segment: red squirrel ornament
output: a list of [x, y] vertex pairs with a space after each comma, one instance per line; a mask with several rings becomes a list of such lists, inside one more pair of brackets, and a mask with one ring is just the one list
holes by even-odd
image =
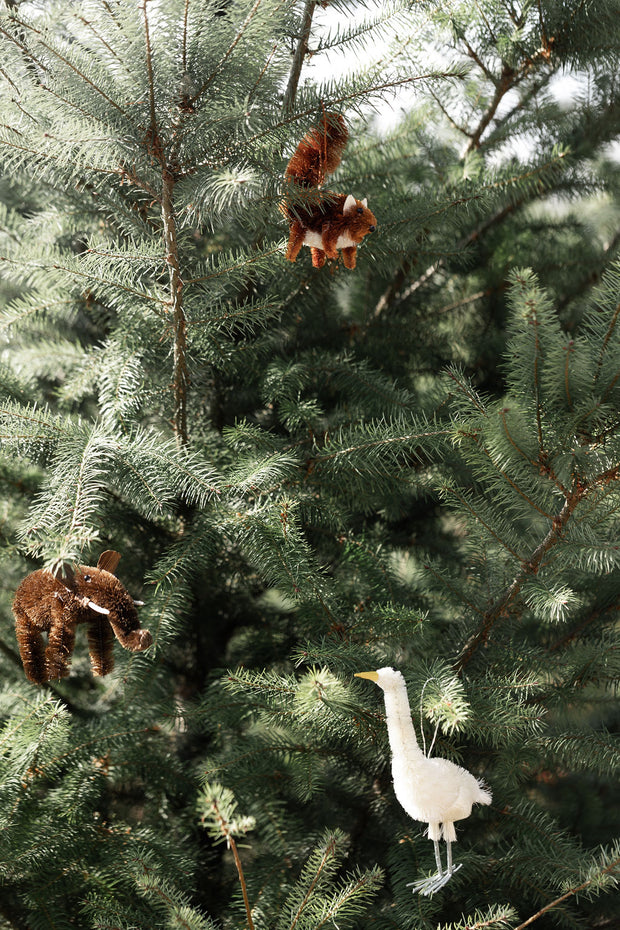
[[[60, 576], [45, 570], [35, 570], [22, 581], [15, 594], [13, 605], [19, 649], [26, 677], [34, 683], [43, 684], [50, 680], [67, 677], [74, 646], [77, 625], [86, 624], [91, 663], [95, 676], [104, 676], [114, 668], [113, 641], [115, 636], [124, 648], [134, 652], [143, 651], [152, 644], [152, 637], [148, 630], [141, 628], [136, 608], [143, 603], [134, 600], [114, 574], [121, 556], [118, 552], [107, 550], [101, 554], [96, 567], [79, 566], [74, 570], [67, 570]], [[41, 633], [47, 633], [47, 646]]]
[[368, 233], [375, 231], [377, 224], [375, 216], [368, 208], [366, 199], [360, 201], [351, 195], [337, 194], [320, 188], [326, 178], [339, 164], [349, 133], [341, 115], [324, 113], [321, 127], [314, 127], [304, 136], [288, 164], [285, 175], [286, 179], [296, 186], [298, 195], [304, 195], [300, 202], [294, 204], [287, 198], [281, 207], [289, 222], [290, 232], [286, 255], [288, 261], [295, 262], [303, 244], [310, 247], [313, 267], [321, 268], [325, 263], [326, 258], [337, 259], [341, 249], [345, 268], [352, 269], [356, 267], [357, 247]]

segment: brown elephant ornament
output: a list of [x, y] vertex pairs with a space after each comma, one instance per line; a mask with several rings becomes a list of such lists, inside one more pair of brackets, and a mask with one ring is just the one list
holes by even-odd
[[[13, 604], [19, 649], [26, 676], [32, 682], [40, 684], [67, 676], [74, 647], [77, 625], [86, 624], [91, 664], [95, 675], [104, 676], [114, 668], [113, 641], [115, 636], [124, 648], [135, 652], [144, 651], [153, 643], [149, 630], [141, 629], [136, 607], [143, 603], [134, 600], [114, 574], [121, 556], [118, 552], [107, 550], [101, 554], [96, 567], [80, 566], [59, 576], [45, 570], [35, 570], [23, 580], [16, 592]], [[47, 632], [47, 646], [41, 634]]]

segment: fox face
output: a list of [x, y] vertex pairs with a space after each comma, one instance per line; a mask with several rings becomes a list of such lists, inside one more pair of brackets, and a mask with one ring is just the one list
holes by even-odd
[[291, 220], [291, 233], [286, 257], [294, 262], [302, 245], [308, 245], [312, 251], [313, 266], [319, 267], [323, 265], [326, 257], [333, 259], [338, 257], [338, 249], [342, 250], [345, 267], [352, 269], [356, 264], [356, 249], [368, 233], [375, 231], [377, 224], [376, 216], [368, 208], [366, 199], [360, 201], [351, 195], [330, 195], [329, 201], [325, 199], [314, 209], [299, 210], [299, 220]]
[[346, 199], [343, 206], [343, 217], [346, 222], [346, 236], [350, 237], [357, 246], [367, 234], [376, 230], [377, 222], [376, 217], [368, 208], [366, 197], [360, 201], [349, 195]]

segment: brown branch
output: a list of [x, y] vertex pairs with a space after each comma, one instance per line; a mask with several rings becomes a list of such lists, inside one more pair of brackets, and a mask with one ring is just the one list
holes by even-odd
[[92, 32], [93, 34], [120, 65], [128, 76], [131, 77], [132, 73], [122, 58], [96, 29], [92, 22], [86, 19], [85, 17], [74, 12], [72, 15]]
[[[358, 338], [364, 336], [371, 325], [394, 303], [400, 303], [433, 277], [436, 272], [443, 266], [447, 258], [442, 256], [426, 269], [424, 273], [405, 290], [401, 294], [400, 290], [416, 262], [415, 258], [407, 258], [403, 262], [379, 300], [364, 326], [359, 329]], [[528, 195], [524, 195], [499, 210], [457, 243], [452, 253], [461, 251], [478, 239], [491, 228], [501, 222], [512, 213], [528, 202]], [[558, 157], [554, 156], [545, 164], [500, 182], [495, 182], [482, 190], [493, 190], [518, 180], [527, 180], [560, 159], [565, 158], [563, 153]], [[482, 191], [470, 198], [463, 198], [453, 201], [429, 215], [429, 219], [457, 206], [475, 201], [481, 197]], [[541, 196], [543, 192], [540, 187], [535, 196]]]
[[233, 855], [239, 879], [247, 917], [247, 925], [250, 930], [254, 930], [252, 914], [242, 865], [234, 838], [230, 830], [229, 824], [220, 811], [216, 801], [212, 799], [211, 803], [222, 832]]
[[562, 895], [543, 907], [536, 913], [515, 928], [515, 930], [522, 930], [529, 926], [550, 910], [566, 900], [582, 891], [603, 875], [609, 874], [615, 870], [620, 866], [620, 858], [610, 863], [610, 865], [603, 869], [596, 877], [588, 879], [574, 888], [569, 889], [566, 893]]
[[[598, 283], [601, 276], [601, 271], [592, 271], [590, 268], [587, 273], [578, 284], [573, 285], [563, 298], [556, 302], [556, 309], [558, 313], [564, 309], [571, 302]], [[620, 244], [620, 228], [614, 234], [608, 242], [604, 244], [603, 250], [599, 258], [599, 263], [602, 269], [610, 261]], [[597, 373], [595, 377], [596, 382], [601, 365], [602, 359], [601, 355], [597, 369]], [[584, 265], [586, 263], [576, 262], [577, 267]]]
[[312, 880], [302, 901], [296, 913], [290, 926], [290, 930], [294, 930], [294, 928], [300, 919], [302, 912], [306, 906], [319, 879], [330, 857], [334, 855], [335, 851], [335, 843], [333, 839], [325, 849], [322, 859], [317, 868], [316, 873]]
[[[331, 100], [330, 105], [335, 108], [360, 98], [365, 98], [382, 91], [404, 86], [431, 79], [435, 80], [441, 78], [462, 78], [462, 72], [449, 70], [444, 72], [431, 72], [416, 76], [403, 78], [372, 85], [359, 90]], [[316, 117], [316, 105], [305, 110], [285, 116], [278, 122], [248, 138], [243, 142], [248, 147], [272, 135], [280, 129], [289, 125], [298, 123], [308, 117]], [[189, 163], [179, 163], [179, 177], [189, 177], [197, 171], [206, 166], [214, 170], [228, 164], [230, 157], [236, 153], [231, 146], [205, 160]], [[191, 99], [192, 103], [200, 94], [196, 94]]]
[[438, 95], [434, 91], [430, 86], [429, 88], [429, 93], [443, 114], [452, 126], [461, 134], [469, 137], [466, 129], [458, 124], [450, 114]]
[[481, 136], [494, 117], [497, 110], [506, 93], [514, 86], [515, 80], [515, 74], [512, 68], [504, 66], [500, 80], [496, 85], [495, 92], [493, 97], [485, 113], [484, 113], [472, 135], [464, 153], [465, 156], [479, 147]]
[[567, 497], [560, 513], [553, 519], [551, 527], [545, 537], [527, 561], [523, 562], [521, 569], [509, 586], [484, 615], [482, 624], [469, 640], [454, 666], [454, 670], [460, 674], [472, 658], [482, 643], [487, 640], [491, 630], [497, 621], [506, 615], [528, 577], [537, 574], [544, 557], [561, 539], [568, 521], [584, 493], [584, 489], [578, 484], [576, 489]]
[[188, 33], [189, 0], [185, 0], [185, 5], [183, 23], [182, 57], [182, 69], [184, 74], [187, 73], [187, 55]]
[[165, 166], [162, 175], [162, 210], [163, 232], [170, 287], [170, 308], [174, 337], [173, 374], [174, 407], [173, 420], [173, 428], [179, 445], [186, 445], [188, 441], [187, 422], [187, 396], [189, 381], [186, 357], [187, 345], [186, 320], [183, 305], [183, 282], [181, 277], [173, 196], [175, 179], [171, 171]]
[[152, 55], [147, 9], [147, 4], [150, 0], [143, 0], [143, 5], [145, 40], [146, 60], [149, 95], [150, 127], [150, 131], [153, 136], [157, 134], [154, 89], [154, 79]]
[[[56, 49], [44, 41], [42, 37], [43, 33], [38, 29], [30, 24], [21, 20], [17, 16], [12, 16], [11, 19], [22, 28], [29, 31], [37, 36], [36, 40], [45, 49], [61, 61], [105, 100], [121, 113], [125, 118], [127, 115], [126, 108], [115, 101], [68, 59], [64, 56]], [[45, 71], [50, 71], [40, 60], [36, 58], [32, 52], [24, 43], [20, 43], [9, 33], [2, 29], [0, 32], [5, 35], [8, 39], [18, 45], [22, 50], [28, 56]]]
[[[385, 311], [395, 303], [400, 303], [433, 278], [436, 273], [444, 264], [447, 259], [440, 257], [432, 264], [413, 282], [401, 294], [401, 289], [408, 275], [415, 265], [415, 259], [409, 259], [405, 260], [380, 298], [365, 324], [359, 329], [360, 335], [365, 335], [369, 327], [380, 318]], [[524, 198], [504, 207], [458, 242], [455, 248], [455, 252], [461, 251], [478, 239], [492, 227], [504, 219], [524, 203]]]
[[252, 21], [262, 0], [257, 0], [241, 25], [235, 37], [213, 71], [197, 92], [193, 96], [189, 98], [189, 103], [194, 104], [199, 99], [221, 71], [243, 36], [246, 30]]
[[565, 647], [578, 637], [581, 633], [591, 625], [597, 622], [603, 618], [603, 622], [606, 615], [615, 612], [620, 612], [620, 597], [614, 603], [593, 611], [567, 632], [547, 649], [549, 653], [555, 652]]
[[306, 54], [308, 53], [308, 46], [313, 16], [316, 5], [316, 0], [306, 0], [302, 22], [301, 31], [295, 52], [287, 86], [284, 96], [282, 111], [285, 113], [292, 111], [296, 95], [302, 69]]
[[478, 66], [487, 78], [495, 85], [497, 85], [497, 80], [490, 69], [486, 66], [474, 48], [469, 43], [464, 36], [460, 36], [461, 39], [467, 50], [467, 54]]

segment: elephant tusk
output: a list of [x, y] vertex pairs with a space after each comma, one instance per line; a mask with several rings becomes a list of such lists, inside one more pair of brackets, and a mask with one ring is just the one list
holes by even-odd
[[100, 606], [96, 604], [92, 601], [88, 601], [87, 606], [99, 613], [106, 615], [110, 615], [110, 610], [106, 608]]

